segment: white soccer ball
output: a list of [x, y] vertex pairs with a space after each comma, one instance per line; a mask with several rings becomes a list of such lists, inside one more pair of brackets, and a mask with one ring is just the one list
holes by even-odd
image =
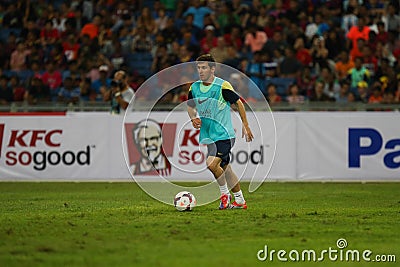
[[174, 199], [174, 204], [175, 208], [179, 211], [191, 211], [196, 205], [196, 200], [193, 194], [187, 191], [183, 191], [176, 194], [176, 195]]

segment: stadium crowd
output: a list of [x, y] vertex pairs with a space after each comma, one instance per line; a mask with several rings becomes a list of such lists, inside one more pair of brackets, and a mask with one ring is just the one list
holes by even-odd
[[[234, 67], [247, 75], [260, 89], [271, 105], [282, 102], [300, 104], [306, 101], [378, 103], [400, 103], [400, 28], [399, 1], [363, 0], [273, 0], [233, 1], [165, 0], [156, 1], [124, 0], [104, 0], [96, 1], [74, 0], [65, 1], [27, 0], [2, 0], [0, 6], [0, 104], [23, 101], [30, 104], [49, 101], [74, 104], [82, 101], [107, 102], [113, 73], [121, 69], [128, 73], [130, 86], [135, 90], [151, 75], [175, 64], [194, 61], [200, 54], [211, 53], [218, 62]], [[177, 90], [170, 91], [164, 100], [172, 103], [185, 101], [187, 85]], [[252, 90], [238, 91], [246, 101], [258, 101], [263, 96]], [[236, 85], [244, 81], [239, 77], [232, 75], [232, 83]]]

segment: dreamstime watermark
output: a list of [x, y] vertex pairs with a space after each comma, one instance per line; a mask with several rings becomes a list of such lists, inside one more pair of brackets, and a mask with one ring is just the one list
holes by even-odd
[[262, 249], [257, 252], [257, 259], [260, 261], [269, 261], [271, 262], [276, 261], [285, 262], [289, 261], [294, 262], [321, 262], [327, 260], [335, 262], [337, 261], [346, 262], [396, 262], [396, 255], [392, 254], [374, 254], [370, 249], [363, 250], [351, 249], [347, 249], [348, 244], [346, 239], [339, 238], [336, 243], [336, 247], [328, 247], [327, 249], [317, 250], [312, 249], [298, 250], [293, 249], [289, 251], [281, 249], [280, 250], [270, 249], [266, 244], [263, 249]]

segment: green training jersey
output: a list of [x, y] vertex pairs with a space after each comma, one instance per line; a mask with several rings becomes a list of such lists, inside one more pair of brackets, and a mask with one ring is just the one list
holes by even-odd
[[192, 92], [193, 99], [196, 105], [196, 108], [202, 123], [200, 130], [199, 142], [203, 144], [208, 144], [216, 142], [216, 141], [230, 139], [236, 137], [232, 123], [231, 116], [230, 103], [225, 100], [222, 94], [222, 90], [225, 89], [234, 90], [230, 83], [220, 78], [215, 77], [213, 82], [208, 85], [204, 85], [202, 81], [197, 81], [192, 84], [189, 90]]

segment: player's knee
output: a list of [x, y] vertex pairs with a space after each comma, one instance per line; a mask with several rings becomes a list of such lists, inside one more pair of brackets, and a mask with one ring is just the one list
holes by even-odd
[[213, 157], [209, 157], [208, 159], [207, 157], [206, 163], [207, 167], [210, 171], [214, 173], [215, 172], [216, 172], [219, 166], [220, 162], [218, 159]]

